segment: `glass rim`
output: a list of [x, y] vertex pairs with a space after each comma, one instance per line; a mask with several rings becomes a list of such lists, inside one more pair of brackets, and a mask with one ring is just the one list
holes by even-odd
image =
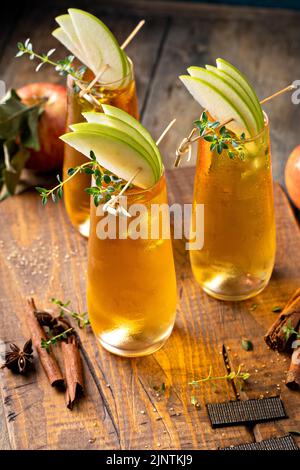
[[163, 165], [162, 166], [162, 172], [159, 178], [153, 185], [148, 188], [142, 189], [144, 188], [139, 188], [133, 192], [131, 194], [130, 192], [131, 190], [130, 189], [126, 190], [124, 194], [122, 195], [130, 197], [140, 196], [152, 191], [158, 186], [162, 179], [163, 178], [165, 177], [165, 169]]
[[[97, 81], [94, 85], [93, 87], [102, 87], [107, 88], [121, 84], [131, 77], [133, 80], [133, 67], [134, 69], [133, 63], [129, 56], [127, 56], [128, 62], [130, 66], [130, 68], [128, 72], [125, 76], [120, 79], [113, 81], [109, 82], [105, 82]], [[89, 80], [80, 80], [80, 82], [84, 85], [89, 85], [89, 84], [93, 79]], [[68, 76], [74, 83], [76, 80], [72, 75], [68, 74]]]
[[265, 131], [269, 128], [269, 120], [268, 116], [264, 110], [263, 109], [264, 122], [264, 126], [255, 136], [247, 138], [248, 139], [236, 139], [236, 142], [240, 144], [243, 144], [255, 141], [256, 140], [262, 135], [266, 132]]

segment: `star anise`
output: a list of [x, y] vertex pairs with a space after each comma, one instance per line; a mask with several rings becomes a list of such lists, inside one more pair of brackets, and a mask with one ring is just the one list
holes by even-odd
[[57, 326], [57, 319], [52, 316], [49, 312], [36, 310], [34, 313], [41, 326], [46, 326], [50, 328], [51, 329], [56, 326]]
[[6, 367], [14, 372], [19, 373], [23, 373], [27, 370], [33, 359], [32, 339], [29, 339], [21, 350], [15, 343], [10, 343], [10, 351], [5, 352], [5, 362], [1, 368], [5, 368]]

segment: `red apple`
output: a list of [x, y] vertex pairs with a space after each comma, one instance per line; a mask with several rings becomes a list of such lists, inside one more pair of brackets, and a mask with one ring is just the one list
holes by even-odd
[[290, 198], [297, 208], [300, 209], [300, 144], [291, 153], [285, 167], [285, 181], [287, 190]]
[[17, 92], [23, 102], [29, 105], [31, 105], [45, 97], [49, 99], [44, 106], [44, 110], [39, 119], [39, 131], [40, 151], [30, 150], [31, 155], [26, 164], [27, 168], [41, 172], [45, 172], [61, 168], [63, 161], [63, 154], [64, 144], [58, 137], [65, 132], [66, 116], [66, 88], [60, 85], [43, 82], [39, 82], [26, 85], [20, 88]]

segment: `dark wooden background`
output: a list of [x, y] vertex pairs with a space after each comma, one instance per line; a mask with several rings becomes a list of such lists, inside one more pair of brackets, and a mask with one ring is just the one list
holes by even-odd
[[[214, 64], [215, 57], [222, 57], [232, 62], [248, 76], [261, 99], [300, 78], [300, 13], [290, 10], [263, 9], [244, 7], [216, 6], [205, 4], [153, 1], [93, 1], [62, 1], [40, 2], [33, 6], [33, 2], [24, 2], [22, 6], [10, 11], [1, 7], [0, 28], [0, 79], [6, 82], [7, 87], [17, 87], [33, 81], [44, 81], [63, 82], [50, 67], [43, 67], [39, 73], [34, 72], [34, 64], [26, 58], [14, 59], [17, 41], [30, 37], [36, 50], [44, 52], [53, 47], [57, 49], [54, 59], [64, 57], [66, 52], [49, 33], [55, 28], [54, 16], [65, 12], [69, 6], [83, 8], [102, 18], [122, 42], [140, 19], [145, 18], [147, 22], [140, 34], [128, 48], [128, 53], [134, 61], [142, 121], [156, 138], [172, 118], [177, 117], [177, 123], [162, 143], [161, 147], [167, 168], [172, 166], [176, 146], [191, 128], [192, 121], [199, 115], [200, 109], [176, 78], [190, 65]], [[299, 143], [300, 107], [293, 105], [289, 95], [284, 95], [265, 107], [270, 119], [274, 178], [283, 184], [284, 166], [290, 152]], [[0, 448], [9, 447], [7, 435], [0, 408]]]

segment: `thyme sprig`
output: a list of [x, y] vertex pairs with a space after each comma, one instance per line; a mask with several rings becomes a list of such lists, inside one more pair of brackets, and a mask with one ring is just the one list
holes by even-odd
[[123, 180], [115, 175], [106, 170], [104, 171], [97, 161], [94, 152], [90, 151], [90, 161], [84, 163], [74, 168], [68, 168], [68, 177], [62, 182], [58, 174], [57, 177], [59, 184], [51, 189], [40, 187], [35, 188], [39, 193], [42, 198], [42, 204], [46, 205], [51, 196], [53, 202], [56, 203], [62, 198], [63, 192], [63, 186], [71, 180], [75, 176], [80, 173], [83, 173], [94, 176], [95, 185], [84, 190], [93, 197], [93, 200], [96, 207], [98, 206], [100, 202], [105, 202], [109, 201], [114, 193], [121, 190], [124, 184]]
[[70, 334], [73, 330], [73, 328], [71, 327], [58, 334], [47, 339], [42, 338], [41, 341], [41, 347], [47, 350], [47, 352], [50, 352], [50, 346], [53, 345], [57, 344], [60, 341], [67, 339], [68, 334]]
[[288, 341], [291, 336], [294, 335], [296, 336], [296, 339], [300, 339], [300, 332], [295, 330], [292, 325], [291, 322], [291, 320], [289, 320], [288, 324], [282, 328], [282, 330], [285, 334], [285, 340]]
[[237, 371], [232, 370], [231, 372], [225, 375], [221, 376], [213, 376], [212, 366], [210, 366], [210, 368], [209, 372], [207, 376], [203, 378], [189, 382], [189, 386], [190, 385], [194, 387], [199, 387], [201, 383], [205, 383], [208, 382], [213, 383], [216, 381], [221, 381], [219, 380], [228, 381], [236, 380], [241, 383], [247, 380], [250, 376], [251, 375], [247, 372], [243, 372], [242, 369], [242, 365], [239, 365]]
[[88, 318], [88, 312], [84, 312], [80, 313], [74, 311], [69, 308], [71, 301], [64, 302], [58, 299], [52, 297], [51, 302], [59, 307], [59, 312], [58, 317], [62, 319], [65, 315], [65, 314], [69, 315], [76, 320], [78, 327], [82, 329], [86, 328], [90, 323], [89, 319]]
[[[218, 128], [220, 125], [220, 121], [210, 121], [205, 111], [201, 115], [199, 120], [194, 121], [195, 126], [199, 131], [201, 137], [206, 141], [210, 143], [210, 151], [216, 151], [220, 155], [224, 150], [227, 151], [229, 158], [233, 159], [238, 154], [242, 159], [243, 157], [242, 147], [232, 132], [227, 129], [225, 125], [221, 126], [219, 130]], [[245, 140], [245, 133], [242, 133], [239, 139], [242, 141]]]
[[40, 61], [36, 68], [36, 73], [40, 70], [43, 65], [47, 64], [52, 65], [59, 74], [64, 76], [68, 75], [72, 75], [76, 80], [81, 80], [86, 70], [86, 66], [79, 67], [77, 71], [72, 65], [74, 59], [74, 55], [70, 55], [63, 59], [61, 59], [56, 62], [51, 59], [50, 58], [56, 49], [51, 49], [46, 53], [39, 54], [33, 50], [33, 46], [29, 38], [24, 42], [17, 42], [18, 51], [16, 55], [17, 58], [23, 56], [24, 54], [28, 54], [30, 60], [38, 59]]

